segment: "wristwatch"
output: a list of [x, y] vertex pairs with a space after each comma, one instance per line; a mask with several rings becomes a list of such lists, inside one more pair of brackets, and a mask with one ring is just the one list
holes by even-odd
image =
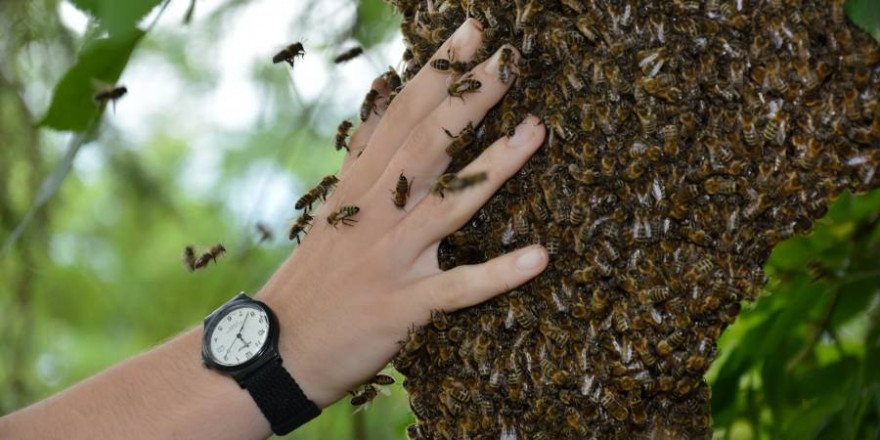
[[242, 388], [247, 390], [270, 423], [273, 433], [280, 435], [286, 434], [321, 414], [320, 409], [308, 399], [290, 374], [282, 365], [282, 360], [278, 351], [279, 325], [276, 316], [265, 303], [252, 299], [242, 292], [220, 307], [205, 318], [202, 348], [202, 358], [206, 367], [232, 377]]

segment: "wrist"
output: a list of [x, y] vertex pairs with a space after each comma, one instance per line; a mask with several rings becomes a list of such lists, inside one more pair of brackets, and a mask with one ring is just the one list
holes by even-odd
[[296, 313], [295, 301], [289, 295], [285, 295], [281, 287], [285, 283], [280, 283], [274, 278], [254, 297], [266, 304], [275, 314], [278, 320], [279, 328], [278, 350], [284, 366], [303, 391], [306, 397], [322, 409], [335, 402], [338, 398], [332, 390], [329, 377], [325, 373], [324, 369], [327, 365], [317, 365], [314, 354], [306, 343], [309, 337], [300, 330], [310, 328], [307, 322], [309, 317]]

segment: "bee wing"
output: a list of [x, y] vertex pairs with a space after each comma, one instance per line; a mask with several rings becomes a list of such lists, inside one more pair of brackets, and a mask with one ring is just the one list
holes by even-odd
[[377, 386], [377, 389], [379, 393], [385, 396], [389, 396], [391, 395], [391, 391], [389, 387], [387, 386]]
[[372, 402], [368, 402], [364, 404], [357, 407], [353, 412], [353, 414], [355, 414], [361, 411], [365, 411], [370, 407], [371, 403]]

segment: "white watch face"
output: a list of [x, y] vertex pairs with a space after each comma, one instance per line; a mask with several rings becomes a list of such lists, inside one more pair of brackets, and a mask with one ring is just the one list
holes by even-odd
[[267, 341], [269, 329], [269, 318], [265, 311], [255, 306], [244, 305], [226, 312], [213, 330], [210, 337], [210, 354], [214, 361], [223, 366], [235, 366], [246, 362], [255, 356]]

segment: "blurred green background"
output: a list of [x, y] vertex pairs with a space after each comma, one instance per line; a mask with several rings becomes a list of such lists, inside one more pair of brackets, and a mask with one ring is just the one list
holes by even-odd
[[[0, 2], [0, 333], [0, 415], [45, 397], [192, 326], [238, 290], [256, 291], [293, 247], [284, 237], [295, 199], [322, 176], [336, 171], [343, 157], [332, 148], [331, 138], [339, 121], [354, 118], [371, 79], [398, 62], [404, 46], [397, 31], [399, 20], [381, 0], [33, 0]], [[770, 279], [765, 298], [745, 308], [742, 318], [721, 337], [719, 358], [708, 375], [713, 387], [713, 408], [717, 438], [880, 439], [880, 191], [861, 195], [843, 195], [809, 237], [796, 238], [778, 247], [766, 269]], [[390, 397], [380, 396], [369, 410], [355, 413], [344, 400], [288, 439], [404, 439], [404, 427], [412, 421], [405, 395], [397, 384]], [[184, 245], [208, 246], [221, 241], [230, 253], [205, 271], [188, 274], [181, 262]], [[270, 62], [271, 55], [292, 41], [305, 41], [307, 55], [293, 70]], [[92, 102], [93, 93], [112, 84], [124, 84], [130, 93], [102, 113]], [[340, 67], [330, 61], [336, 54], [357, 43], [367, 48], [366, 55]], [[863, 0], [848, 8], [852, 19], [860, 20], [859, 6], [880, 12], [876, 0]], [[272, 240], [261, 243], [256, 224], [263, 223], [276, 233]]]

